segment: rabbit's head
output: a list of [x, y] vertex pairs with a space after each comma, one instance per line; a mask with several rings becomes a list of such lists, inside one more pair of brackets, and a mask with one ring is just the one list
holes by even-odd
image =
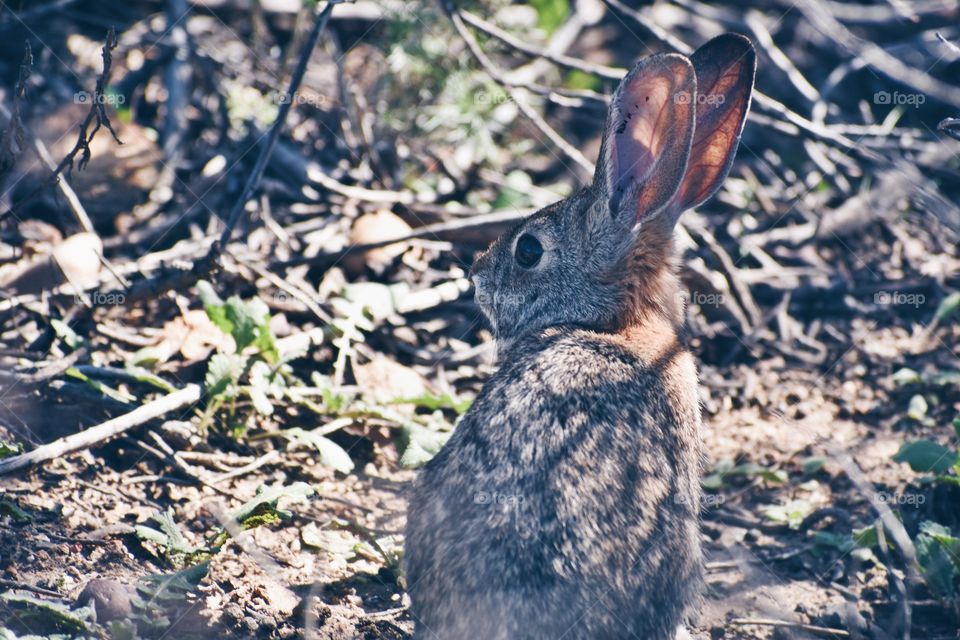
[[673, 228], [681, 212], [707, 200], [717, 190], [730, 170], [750, 101], [756, 62], [755, 52], [748, 38], [727, 33], [708, 42], [689, 58], [675, 54], [657, 55], [640, 61], [621, 82], [611, 101], [593, 185], [536, 213], [497, 240], [476, 262], [470, 273], [476, 288], [476, 300], [491, 322], [502, 346], [523, 332], [561, 324], [575, 324], [603, 330], [621, 329], [648, 313], [665, 314], [671, 322], [679, 322], [683, 304], [677, 299], [672, 252]]

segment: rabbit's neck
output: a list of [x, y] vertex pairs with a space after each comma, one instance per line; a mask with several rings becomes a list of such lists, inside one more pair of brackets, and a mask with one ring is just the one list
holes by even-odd
[[628, 282], [626, 301], [627, 307], [621, 331], [625, 331], [631, 328], [656, 327], [669, 326], [675, 336], [683, 325], [684, 307], [674, 249], [673, 234], [663, 232], [657, 228], [642, 231], [637, 243], [638, 249], [631, 254], [627, 272], [633, 275]]

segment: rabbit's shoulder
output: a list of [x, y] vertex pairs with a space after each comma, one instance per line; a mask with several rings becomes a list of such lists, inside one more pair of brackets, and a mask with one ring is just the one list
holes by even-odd
[[536, 448], [536, 444], [554, 440], [559, 433], [582, 422], [614, 428], [628, 422], [641, 428], [648, 423], [675, 423], [679, 420], [697, 420], [696, 373], [692, 356], [669, 331], [661, 335], [624, 333], [610, 334], [577, 327], [554, 327], [537, 333], [515, 343], [499, 369], [489, 380], [458, 428], [465, 438], [474, 434], [482, 442]]

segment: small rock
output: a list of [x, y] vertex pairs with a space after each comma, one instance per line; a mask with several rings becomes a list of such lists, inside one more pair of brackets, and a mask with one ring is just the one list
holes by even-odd
[[98, 622], [127, 619], [133, 614], [132, 600], [135, 596], [135, 589], [129, 585], [108, 579], [96, 578], [88, 582], [78, 598], [78, 605], [85, 606], [91, 603], [95, 610]]

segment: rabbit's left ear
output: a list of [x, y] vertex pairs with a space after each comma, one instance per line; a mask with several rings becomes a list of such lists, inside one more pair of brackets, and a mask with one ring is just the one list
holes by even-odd
[[675, 222], [681, 213], [704, 202], [718, 190], [731, 168], [750, 104], [756, 67], [755, 49], [749, 39], [737, 34], [724, 34], [709, 41], [692, 54], [691, 59], [697, 78], [696, 123], [690, 157], [683, 180], [665, 212], [670, 222]]

